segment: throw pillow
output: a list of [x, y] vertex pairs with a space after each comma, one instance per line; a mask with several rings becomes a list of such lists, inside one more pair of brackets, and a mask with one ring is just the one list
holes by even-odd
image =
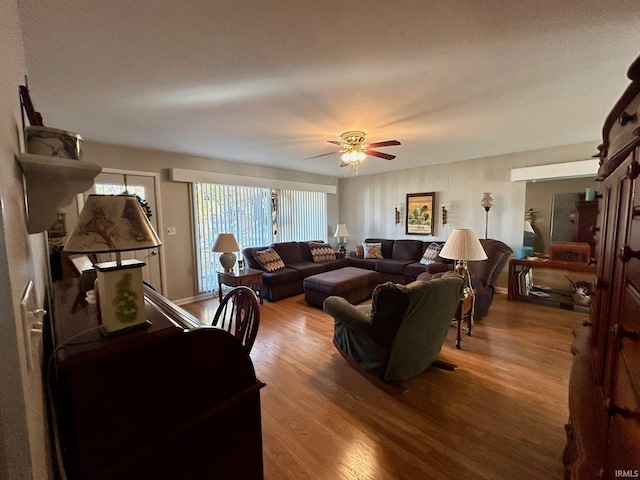
[[334, 251], [331, 246], [325, 243], [310, 243], [309, 246], [313, 260], [313, 262], [321, 262], [331, 260], [335, 260], [336, 256]]
[[355, 250], [356, 258], [361, 259], [365, 258], [364, 257], [364, 249], [362, 245], [357, 245], [356, 247], [355, 245]]
[[382, 243], [363, 243], [364, 255], [364, 259], [383, 259], [381, 249]]
[[285, 268], [285, 264], [277, 252], [270, 247], [265, 250], [253, 251], [253, 255], [256, 260], [262, 267], [266, 272], [272, 272], [280, 269]]
[[443, 245], [439, 243], [433, 242], [428, 246], [423, 255], [420, 261], [420, 263], [424, 265], [428, 265], [434, 263], [438, 255], [441, 250]]

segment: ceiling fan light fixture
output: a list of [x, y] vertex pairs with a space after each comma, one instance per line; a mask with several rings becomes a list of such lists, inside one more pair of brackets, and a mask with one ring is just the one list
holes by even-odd
[[323, 157], [329, 155], [340, 154], [341, 163], [340, 167], [352, 166], [357, 175], [357, 171], [358, 165], [364, 161], [369, 156], [373, 156], [389, 160], [393, 160], [397, 156], [373, 150], [374, 148], [401, 145], [398, 140], [390, 140], [365, 144], [365, 133], [361, 131], [348, 131], [341, 134], [341, 141], [331, 140], [327, 140], [328, 143], [342, 147], [338, 150], [306, 158], [309, 159]]
[[346, 163], [351, 164], [357, 164], [362, 162], [367, 156], [363, 151], [358, 148], [350, 148], [341, 155], [341, 160]]

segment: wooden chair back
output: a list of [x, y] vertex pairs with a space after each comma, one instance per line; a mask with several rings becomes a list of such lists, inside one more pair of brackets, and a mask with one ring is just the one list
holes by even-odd
[[244, 286], [240, 286], [233, 289], [224, 296], [219, 305], [212, 322], [212, 326], [226, 330], [237, 338], [243, 345], [249, 354], [256, 338], [260, 320], [260, 311], [258, 298], [251, 288]]

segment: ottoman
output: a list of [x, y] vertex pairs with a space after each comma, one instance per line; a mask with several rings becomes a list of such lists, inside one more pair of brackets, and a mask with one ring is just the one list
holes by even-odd
[[374, 289], [379, 284], [379, 276], [377, 272], [369, 270], [353, 267], [345, 267], [343, 268], [306, 277], [303, 282], [305, 299], [308, 305], [318, 308], [322, 308], [324, 300], [328, 297], [334, 295], [343, 297], [352, 304], [355, 304], [370, 298]]

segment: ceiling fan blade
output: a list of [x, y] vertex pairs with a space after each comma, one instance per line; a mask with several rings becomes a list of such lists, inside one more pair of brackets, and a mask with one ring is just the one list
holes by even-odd
[[349, 162], [341, 161], [340, 165], [338, 166], [343, 167], [345, 167], [351, 164], [347, 163]]
[[371, 150], [367, 150], [365, 153], [370, 156], [374, 156], [388, 160], [392, 160], [397, 157], [396, 156], [381, 152], [379, 152]]
[[335, 151], [333, 152], [329, 152], [327, 153], [314, 156], [305, 158], [305, 160], [310, 159], [318, 158], [321, 157], [335, 154], [340, 153], [339, 151]]
[[329, 140], [328, 142], [327, 140], [328, 143], [335, 144], [335, 145], [342, 146], [342, 142], [338, 141]]
[[368, 147], [372, 147], [374, 148], [378, 147], [391, 146], [401, 145], [400, 141], [394, 140], [391, 140], [387, 141], [379, 142], [368, 144]]

